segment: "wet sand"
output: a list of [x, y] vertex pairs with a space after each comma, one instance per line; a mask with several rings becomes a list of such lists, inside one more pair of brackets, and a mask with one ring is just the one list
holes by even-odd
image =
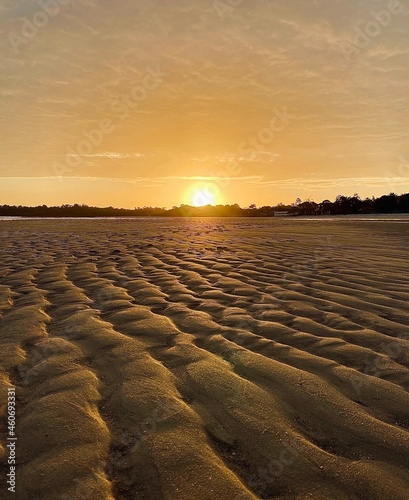
[[[0, 222], [0, 498], [55, 500], [162, 499], [170, 500], [323, 499], [407, 500], [409, 496], [409, 261], [409, 223], [387, 221], [317, 220], [284, 219], [18, 220]], [[7, 390], [16, 387], [17, 435], [17, 494], [8, 493], [4, 487], [7, 470]]]

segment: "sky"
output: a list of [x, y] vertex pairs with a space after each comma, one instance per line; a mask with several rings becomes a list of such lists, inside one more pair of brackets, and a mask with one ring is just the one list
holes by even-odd
[[0, 204], [49, 205], [84, 203], [89, 205], [125, 207], [217, 203], [269, 205], [311, 199], [317, 202], [334, 198], [339, 194], [368, 196], [409, 192], [409, 4], [392, 0], [202, 0], [0, 0]]

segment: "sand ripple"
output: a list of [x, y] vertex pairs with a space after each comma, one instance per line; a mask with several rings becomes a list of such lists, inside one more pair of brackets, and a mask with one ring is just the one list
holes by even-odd
[[6, 475], [6, 387], [17, 387], [18, 437], [17, 498], [26, 500], [191, 499], [407, 499], [409, 495], [409, 266], [406, 253], [409, 240], [407, 225], [389, 223], [337, 221], [325, 224], [314, 221], [233, 220], [105, 221], [3, 221], [0, 230], [0, 434], [1, 477]]

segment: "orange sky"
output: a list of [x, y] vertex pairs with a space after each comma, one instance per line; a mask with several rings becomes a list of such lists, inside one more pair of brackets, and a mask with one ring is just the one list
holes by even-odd
[[170, 207], [208, 197], [211, 202], [264, 205], [310, 198], [319, 201], [339, 194], [368, 196], [409, 191], [408, 88], [409, 39], [407, 7], [395, 0], [293, 0], [288, 2], [265, 0], [222, 1], [188, 0], [122, 0], [118, 4], [104, 0], [73, 0], [63, 3], [0, 0], [1, 30], [0, 204], [44, 204], [81, 203], [129, 207], [151, 205]]

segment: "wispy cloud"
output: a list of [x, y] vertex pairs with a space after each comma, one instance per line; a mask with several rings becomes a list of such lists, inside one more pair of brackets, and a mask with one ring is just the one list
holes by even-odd
[[206, 163], [213, 162], [223, 163], [242, 162], [274, 162], [280, 155], [279, 153], [266, 151], [256, 151], [252, 150], [248, 155], [236, 155], [232, 153], [221, 154], [208, 156], [196, 157], [192, 158], [193, 161]]
[[[164, 177], [160, 178], [162, 181], [175, 180], [200, 181], [209, 182], [225, 182], [227, 177], [217, 176], [168, 176], [170, 177]], [[258, 182], [263, 180], [263, 176], [229, 176], [228, 179], [230, 181], [247, 182], [245, 183], [252, 182]]]
[[108, 152], [103, 152], [105, 153], [85, 154], [81, 155], [82, 157], [89, 158], [101, 158], [118, 159], [139, 158], [146, 158], [149, 156], [142, 153], [132, 153]]
[[285, 189], [310, 191], [313, 190], [326, 190], [334, 188], [348, 188], [352, 187], [363, 188], [377, 188], [392, 185], [396, 187], [405, 187], [409, 189], [409, 179], [404, 177], [394, 176], [391, 177], [385, 176], [383, 177], [362, 177], [340, 178], [327, 179], [325, 178], [297, 178], [274, 180], [266, 180], [254, 181], [254, 184], [265, 187], [279, 187]]
[[[260, 186], [294, 189], [330, 189], [335, 185], [341, 189], [362, 182], [362, 190], [388, 189], [391, 182], [404, 188], [404, 180], [378, 177], [381, 168], [392, 171], [400, 154], [409, 158], [409, 114], [406, 71], [409, 52], [408, 15], [395, 16], [390, 24], [348, 63], [341, 44], [353, 42], [356, 27], [364, 28], [367, 22], [374, 19], [371, 12], [385, 9], [387, 2], [379, 0], [323, 0], [280, 2], [244, 2], [224, 19], [220, 19], [211, 2], [181, 0], [176, 2], [133, 0], [114, 2], [91, 0], [69, 2], [35, 34], [27, 35], [16, 54], [10, 41], [13, 34], [24, 38], [24, 19], [31, 21], [40, 7], [38, 2], [0, 0], [0, 11], [4, 21], [0, 29], [1, 114], [0, 119], [0, 177], [15, 176], [50, 179], [54, 173], [53, 164], [66, 162], [68, 146], [77, 146], [106, 120], [120, 125], [87, 155], [79, 168], [73, 168], [71, 182], [62, 185], [69, 189], [76, 182], [96, 182], [112, 178], [112, 190], [121, 193], [119, 182], [150, 186], [169, 184], [170, 188], [162, 193], [169, 205], [176, 203], [186, 181], [216, 181], [226, 171], [233, 185], [247, 186], [233, 193], [238, 203], [248, 195], [258, 200]], [[273, 110], [284, 106], [295, 117], [290, 126], [267, 143], [258, 139], [271, 136], [261, 133], [269, 125]], [[142, 102], [136, 102], [148, 66], [161, 68], [167, 75], [159, 89]], [[249, 140], [258, 142], [256, 149], [241, 150], [240, 145]], [[125, 108], [130, 116], [120, 120]]]
[[[90, 176], [33, 176], [29, 177], [25, 176], [0, 176], [3, 181], [10, 180], [25, 180], [30, 181], [48, 180], [69, 181], [74, 181], [79, 182], [83, 181], [100, 182], [120, 182], [132, 184], [142, 183], [163, 184], [172, 181], [190, 181], [195, 182], [200, 181], [204, 183], [215, 182], [225, 182], [227, 178], [219, 176], [175, 176], [153, 177], [112, 177]], [[234, 176], [228, 178], [229, 181], [243, 183], [248, 183], [261, 182], [264, 176]]]
[[63, 177], [53, 176], [21, 177], [11, 176], [0, 177], [3, 182], [8, 181], [35, 181], [37, 182], [42, 180], [63, 182], [67, 181], [80, 183], [83, 182], [100, 182], [107, 183], [111, 182], [116, 183], [136, 184], [151, 183], [156, 183], [156, 184], [164, 182], [164, 179], [160, 179], [144, 178], [145, 177], [137, 178], [138, 177], [130, 178], [107, 177], [87, 176], [65, 176]]

